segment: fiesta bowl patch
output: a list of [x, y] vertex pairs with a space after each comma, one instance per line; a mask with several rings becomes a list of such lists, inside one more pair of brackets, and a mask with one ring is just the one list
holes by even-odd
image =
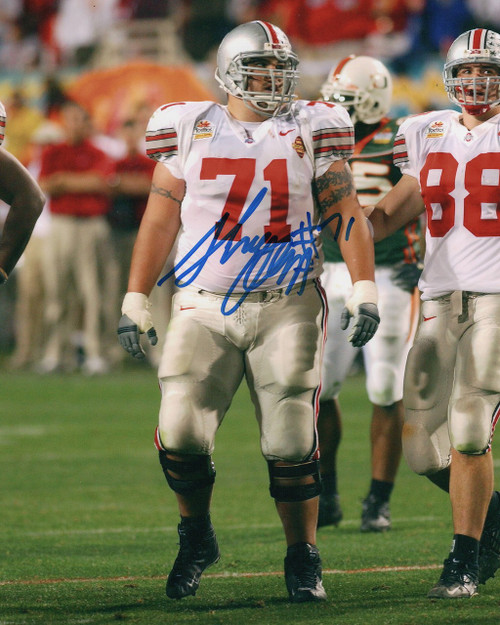
[[193, 135], [194, 140], [204, 139], [212, 137], [214, 133], [214, 125], [210, 121], [206, 120], [201, 120], [196, 124]]
[[443, 137], [445, 130], [445, 123], [439, 120], [431, 123], [428, 128], [426, 136], [428, 138], [434, 138]]

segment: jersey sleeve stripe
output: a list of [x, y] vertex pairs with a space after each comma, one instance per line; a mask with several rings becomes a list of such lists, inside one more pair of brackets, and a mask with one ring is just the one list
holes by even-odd
[[6, 123], [6, 117], [1, 115], [0, 116], [0, 145], [1, 145], [4, 139], [4, 135]]
[[146, 154], [150, 157], [154, 157], [157, 155], [166, 154], [170, 156], [177, 154], [178, 150], [178, 145], [177, 134], [174, 129], [163, 129], [156, 131], [150, 131], [146, 132]]
[[393, 154], [393, 158], [394, 164], [399, 165], [408, 162], [408, 154], [405, 139], [403, 135], [397, 135], [394, 141]]
[[312, 137], [315, 156], [323, 156], [329, 153], [341, 153], [343, 156], [347, 152], [351, 154], [354, 148], [354, 133], [352, 128], [346, 127], [344, 128], [329, 128], [316, 131], [312, 133]]

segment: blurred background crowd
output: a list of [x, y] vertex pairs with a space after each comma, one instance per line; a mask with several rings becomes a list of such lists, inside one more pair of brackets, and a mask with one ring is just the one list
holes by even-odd
[[[7, 110], [6, 147], [39, 179], [49, 199], [22, 260], [0, 294], [0, 350], [2, 367], [35, 369], [41, 373], [80, 370], [90, 375], [105, 373], [120, 365], [123, 359], [115, 334], [133, 243], [146, 201], [153, 165], [144, 155], [144, 133], [149, 117], [156, 107], [167, 102], [225, 98], [213, 79], [217, 47], [224, 35], [239, 23], [262, 18], [284, 28], [300, 57], [299, 97], [317, 99], [322, 82], [336, 62], [350, 54], [366, 54], [381, 59], [394, 75], [393, 116], [450, 107], [442, 86], [441, 71], [447, 48], [458, 34], [477, 26], [500, 30], [500, 0], [0, 0], [0, 99]], [[160, 328], [168, 318], [169, 289], [162, 287], [155, 292], [157, 324]], [[158, 347], [149, 358], [153, 366], [160, 352]], [[85, 152], [85, 164], [75, 165]], [[91, 194], [93, 202], [82, 201]]]

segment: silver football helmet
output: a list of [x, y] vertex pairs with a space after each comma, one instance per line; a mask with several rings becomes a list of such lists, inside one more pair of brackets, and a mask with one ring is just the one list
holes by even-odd
[[[223, 89], [228, 93], [243, 100], [248, 107], [268, 116], [279, 116], [287, 114], [295, 98], [295, 90], [298, 78], [297, 66], [299, 62], [285, 33], [279, 28], [267, 22], [257, 20], [239, 25], [226, 35], [219, 46], [215, 78]], [[250, 79], [259, 79], [265, 83], [265, 91], [251, 90]], [[275, 60], [279, 65], [275, 68], [266, 67], [266, 61]]]
[[[460, 35], [450, 46], [444, 66], [443, 79], [446, 91], [451, 101], [471, 114], [478, 115], [486, 112], [492, 107], [500, 104], [500, 35], [492, 30], [476, 28]], [[471, 63], [484, 64], [495, 67], [499, 76], [463, 77], [456, 77], [460, 66]]]
[[381, 120], [390, 111], [392, 95], [392, 81], [390, 73], [383, 63], [373, 57], [352, 55], [343, 59], [331, 70], [320, 91], [324, 100], [341, 105], [348, 110], [354, 123], [358, 121], [368, 124], [374, 124]]

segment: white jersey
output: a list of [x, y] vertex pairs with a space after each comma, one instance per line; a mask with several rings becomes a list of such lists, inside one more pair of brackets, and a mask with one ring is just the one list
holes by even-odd
[[404, 173], [415, 177], [419, 182], [426, 209], [427, 220], [424, 268], [419, 284], [423, 299], [428, 300], [459, 290], [500, 294], [500, 113], [470, 131], [459, 122], [460, 112], [445, 110], [414, 116], [403, 122], [394, 143], [394, 160]]
[[186, 182], [186, 192], [181, 209], [182, 226], [175, 263], [178, 285], [189, 284], [214, 292], [243, 292], [287, 287], [318, 276], [321, 271], [318, 216], [313, 197], [312, 181], [327, 171], [333, 161], [350, 158], [353, 150], [353, 127], [345, 108], [327, 103], [298, 101], [286, 117], [270, 118], [258, 124], [245, 124], [237, 121], [227, 112], [227, 107], [213, 102], [173, 103], [161, 107], [151, 116], [146, 135], [148, 156], [165, 164], [174, 176]]

